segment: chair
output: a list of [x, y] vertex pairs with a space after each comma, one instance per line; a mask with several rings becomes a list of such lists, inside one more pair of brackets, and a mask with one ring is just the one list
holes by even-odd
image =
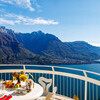
[[[49, 89], [52, 83], [52, 79], [48, 79], [43, 77], [40, 77], [38, 81], [39, 81], [39, 82], [42, 86], [44, 91], [43, 94], [44, 95], [35, 100], [55, 100], [53, 97], [53, 96], [56, 92], [57, 91], [57, 87], [54, 88], [54, 93], [49, 93]], [[48, 83], [47, 85], [45, 84]]]

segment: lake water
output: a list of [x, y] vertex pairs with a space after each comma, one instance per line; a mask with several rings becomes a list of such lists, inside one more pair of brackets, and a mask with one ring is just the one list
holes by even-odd
[[100, 73], [100, 64], [80, 64], [78, 65], [59, 65], [57, 66], [67, 67], [79, 69], [88, 70], [86, 71], [91, 71], [95, 72]]

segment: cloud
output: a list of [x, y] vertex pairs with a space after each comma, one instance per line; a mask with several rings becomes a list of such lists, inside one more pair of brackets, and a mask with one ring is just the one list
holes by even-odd
[[[0, 19], [0, 20], [2, 23], [1, 24], [4, 22], [6, 24], [10, 24], [13, 25], [17, 24], [30, 25], [39, 25], [37, 24], [46, 25], [53, 25], [60, 24], [58, 22], [50, 19], [47, 20], [39, 17], [37, 18], [32, 18], [25, 16], [13, 14], [6, 14], [0, 17], [4, 17]], [[1, 21], [2, 19], [3, 21]], [[4, 19], [5, 18], [7, 19]], [[7, 23], [6, 22], [7, 20]], [[8, 23], [9, 22], [11, 23]]]
[[53, 20], [45, 20], [42, 18], [37, 18], [35, 19], [29, 19], [29, 21], [30, 22], [26, 23], [30, 25], [31, 24], [35, 25], [33, 24], [43, 24], [46, 25], [44, 24], [48, 25], [53, 24], [57, 24], [59, 23]]
[[[34, 11], [35, 10], [32, 6], [31, 0], [0, 0], [1, 1], [5, 3], [12, 4], [13, 5], [17, 5], [24, 8], [28, 8], [30, 11]], [[33, 0], [33, 1], [34, 1], [35, 0]]]
[[11, 20], [7, 20], [3, 18], [0, 18], [0, 24], [7, 24], [14, 25], [15, 23]]
[[33, 0], [32, 2], [36, 7], [40, 8], [40, 6], [37, 2], [37, 0]]
[[100, 47], [100, 42], [90, 42], [91, 45], [95, 46]]
[[1, 1], [5, 3], [13, 4], [12, 0], [0, 0]]

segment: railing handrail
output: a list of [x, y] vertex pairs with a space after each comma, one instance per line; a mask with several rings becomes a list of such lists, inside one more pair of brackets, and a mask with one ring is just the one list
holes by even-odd
[[46, 65], [34, 65], [22, 64], [0, 64], [0, 66], [24, 66], [22, 65], [29, 66], [33, 66], [46, 67], [51, 67], [52, 69], [52, 67], [56, 68], [60, 68], [67, 69], [76, 70], [82, 72], [84, 72], [85, 71], [85, 72], [97, 75], [100, 75], [100, 73], [89, 71], [80, 69], [75, 68], [63, 67], [58, 66]]
[[[70, 73], [65, 72], [67, 73], [63, 72], [52, 71], [44, 70], [46, 71], [42, 70], [30, 70], [26, 69], [24, 71], [24, 68], [23, 71], [28, 72], [29, 72], [33, 73], [31, 72], [38, 73], [43, 73], [55, 75], [60, 75], [69, 77], [78, 79], [86, 81], [97, 85], [100, 86], [100, 81], [98, 80], [87, 77], [83, 76]], [[10, 73], [15, 71], [18, 72], [22, 71], [22, 70], [22, 69], [17, 70], [19, 69], [16, 70], [16, 69], [11, 70], [13, 69], [8, 69], [10, 70], [1, 70], [0, 73]]]
[[[65, 67], [56, 66], [42, 65], [32, 65], [18, 64], [0, 64], [0, 66], [21, 66], [24, 68], [22, 69], [0, 69], [0, 73], [11, 73], [15, 71], [18, 72], [22, 71], [22, 70], [29, 73], [37, 73], [48, 74], [52, 74], [53, 83], [52, 87], [53, 85], [53, 89], [54, 91], [55, 81], [55, 75], [66, 76], [72, 78], [76, 79], [75, 78], [78, 80], [79, 78], [79, 80], [83, 80], [85, 83], [85, 91], [84, 98], [85, 96], [84, 100], [87, 100], [87, 82], [98, 85], [99, 87], [100, 85], [100, 80], [98, 80], [91, 78], [87, 76], [87, 73], [91, 73], [95, 75], [99, 75], [100, 77], [100, 73], [98, 73], [90, 71], [78, 69]], [[55, 68], [67, 69], [79, 71], [83, 72], [84, 76], [76, 74], [66, 72], [56, 71]], [[51, 67], [52, 70], [43, 70], [37, 69], [33, 70], [29, 69], [26, 69], [26, 66], [31, 66], [46, 67]]]
[[65, 67], [53, 66], [57, 68], [61, 68], [68, 69], [75, 70], [79, 71], [84, 72], [84, 71], [92, 74], [100, 75], [100, 73], [89, 71], [80, 69], [72, 68]]

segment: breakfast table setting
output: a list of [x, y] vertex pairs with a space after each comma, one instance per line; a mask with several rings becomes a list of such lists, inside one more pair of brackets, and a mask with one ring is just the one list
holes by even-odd
[[[34, 82], [33, 80], [35, 80], [32, 74], [31, 76], [31, 73], [27, 74], [26, 74], [22, 71], [20, 73], [14, 72], [12, 74], [13, 79], [11, 80], [4, 80], [6, 81], [0, 80], [0, 100], [33, 100], [39, 98], [43, 93], [43, 87], [39, 84]], [[30, 80], [29, 76], [29, 74], [32, 78]]]

